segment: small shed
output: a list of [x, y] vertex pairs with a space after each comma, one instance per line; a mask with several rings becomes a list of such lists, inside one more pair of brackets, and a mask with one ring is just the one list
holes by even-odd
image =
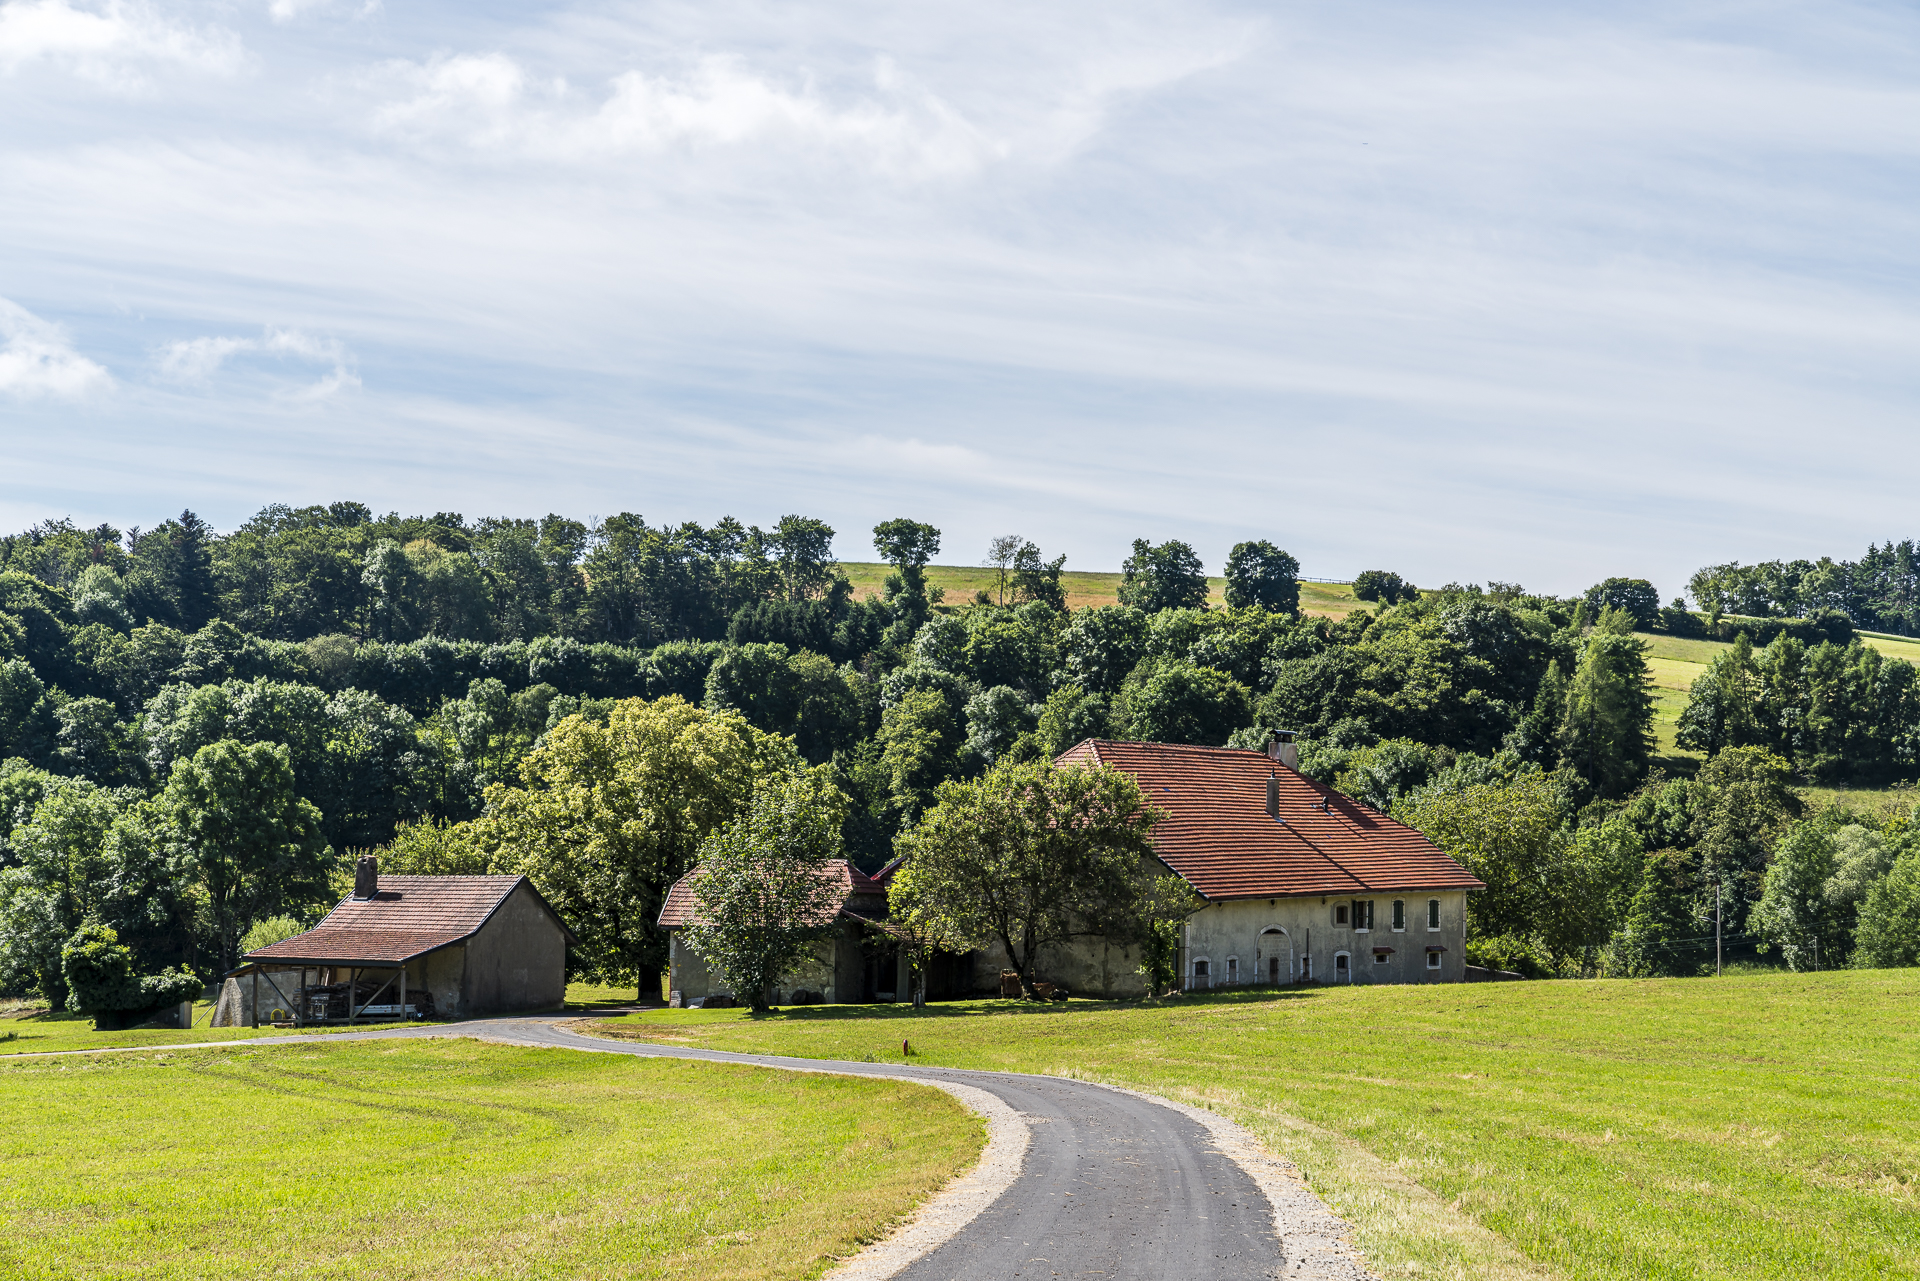
[[252, 1024], [277, 1016], [298, 1024], [467, 1016], [555, 1008], [565, 1000], [566, 951], [575, 936], [525, 876], [380, 876], [375, 857], [359, 860], [354, 891], [311, 931], [247, 954], [223, 997], [216, 1022]]

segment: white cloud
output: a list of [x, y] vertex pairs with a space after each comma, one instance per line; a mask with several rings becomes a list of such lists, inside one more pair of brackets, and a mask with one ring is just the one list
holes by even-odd
[[888, 171], [930, 175], [965, 175], [1005, 155], [1007, 148], [884, 57], [876, 60], [862, 92], [829, 95], [805, 79], [790, 85], [752, 71], [741, 58], [710, 54], [677, 75], [628, 70], [611, 78], [607, 93], [594, 102], [562, 80], [536, 81], [514, 59], [499, 53], [449, 55], [424, 63], [400, 62], [385, 67], [385, 78], [409, 92], [376, 112], [376, 128], [416, 140], [453, 138], [477, 150], [546, 160], [585, 161], [679, 149], [694, 153], [764, 146], [840, 154]]
[[292, 388], [283, 388], [276, 394], [294, 399], [319, 400], [362, 385], [353, 369], [351, 357], [344, 345], [335, 339], [317, 337], [299, 330], [266, 328], [260, 338], [214, 336], [171, 342], [159, 350], [157, 361], [162, 376], [175, 382], [207, 384], [231, 357], [247, 353], [259, 353], [311, 364], [331, 365], [332, 369], [318, 380]]
[[74, 351], [61, 327], [40, 319], [10, 301], [0, 297], [0, 359], [0, 390], [18, 397], [53, 396], [74, 398], [111, 386], [113, 379], [102, 366]]
[[63, 0], [13, 0], [0, 5], [0, 70], [13, 73], [26, 64], [43, 60], [67, 67], [86, 78], [125, 88], [139, 85], [141, 65], [170, 64], [197, 71], [231, 73], [244, 62], [244, 50], [237, 36], [216, 26], [199, 31], [171, 22], [151, 6], [134, 0], [110, 0], [95, 7], [80, 7]]

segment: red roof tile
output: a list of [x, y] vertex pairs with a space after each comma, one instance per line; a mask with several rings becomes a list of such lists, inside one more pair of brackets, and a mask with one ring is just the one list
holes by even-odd
[[526, 877], [511, 875], [470, 876], [380, 875], [373, 899], [344, 898], [313, 930], [247, 954], [244, 959], [315, 963], [398, 962], [459, 941], [475, 933]]
[[[693, 889], [694, 880], [700, 872], [697, 868], [680, 878], [670, 887], [657, 922], [661, 928], [675, 928], [686, 925], [692, 918], [696, 905]], [[881, 883], [869, 877], [845, 859], [829, 860], [829, 874], [844, 887], [844, 902], [834, 910], [836, 916], [852, 906], [852, 900], [861, 895], [884, 895], [886, 891]]]
[[[1064, 752], [1056, 762], [1102, 764], [1133, 775], [1154, 806], [1170, 814], [1154, 831], [1154, 847], [1162, 861], [1208, 899], [1219, 899], [1485, 888], [1480, 882], [1431, 843], [1421, 833], [1304, 776], [1259, 751], [1154, 743], [1087, 740]], [[1267, 813], [1268, 777], [1277, 780], [1279, 823]]]

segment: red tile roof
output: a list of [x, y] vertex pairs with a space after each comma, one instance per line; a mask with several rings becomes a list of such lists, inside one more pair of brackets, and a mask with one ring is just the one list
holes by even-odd
[[[474, 934], [526, 878], [522, 876], [436, 876], [380, 875], [373, 899], [344, 898], [314, 930], [246, 954], [245, 960], [346, 964], [396, 963], [460, 941]], [[546, 907], [529, 883], [528, 890]]]
[[[1474, 890], [1485, 886], [1419, 832], [1302, 775], [1259, 751], [1156, 743], [1086, 740], [1057, 757], [1057, 764], [1102, 764], [1134, 775], [1154, 806], [1170, 814], [1154, 831], [1154, 847], [1162, 861], [1208, 899], [1360, 894], [1391, 891]], [[1267, 813], [1268, 778], [1277, 780], [1279, 822]]]
[[[675, 928], [686, 925], [694, 914], [696, 903], [693, 890], [694, 881], [700, 872], [697, 868], [680, 878], [670, 887], [657, 922], [661, 928]], [[885, 895], [885, 888], [881, 883], [869, 877], [845, 859], [829, 860], [829, 873], [844, 889], [843, 903], [836, 909], [834, 915], [853, 910], [855, 897], [862, 895]]]

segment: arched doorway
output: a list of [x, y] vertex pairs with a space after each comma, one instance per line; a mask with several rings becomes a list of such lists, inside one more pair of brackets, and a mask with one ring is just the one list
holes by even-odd
[[1270, 925], [1262, 931], [1259, 940], [1256, 980], [1273, 987], [1283, 986], [1293, 980], [1293, 961], [1292, 940], [1287, 930], [1277, 925]]

